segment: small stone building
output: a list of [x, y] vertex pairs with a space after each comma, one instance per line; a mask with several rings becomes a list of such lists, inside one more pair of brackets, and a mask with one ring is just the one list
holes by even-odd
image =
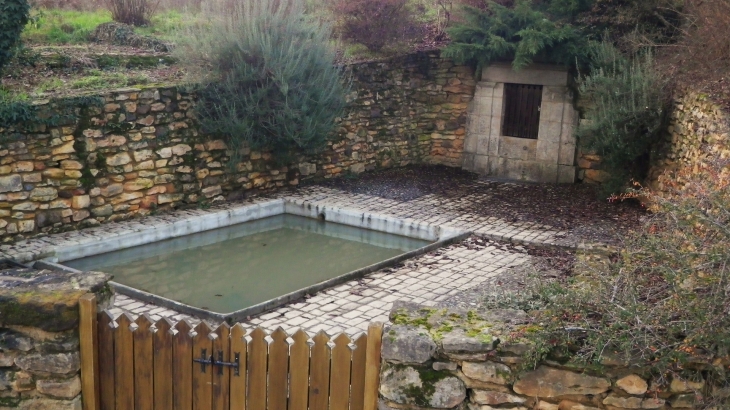
[[536, 64], [515, 72], [510, 63], [495, 63], [483, 69], [482, 80], [477, 84], [474, 98], [469, 108], [467, 134], [465, 143], [463, 168], [487, 176], [502, 179], [538, 182], [574, 183], [576, 174], [575, 160], [576, 144], [574, 132], [578, 117], [568, 85], [569, 77], [568, 69], [560, 66]]

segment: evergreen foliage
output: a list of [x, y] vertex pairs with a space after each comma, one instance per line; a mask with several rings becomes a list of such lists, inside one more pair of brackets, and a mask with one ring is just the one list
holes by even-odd
[[517, 70], [537, 60], [568, 65], [575, 63], [577, 58], [581, 64], [587, 57], [585, 51], [590, 40], [585, 30], [575, 23], [579, 14], [587, 10], [592, 5], [592, 0], [555, 0], [547, 1], [517, 0], [513, 6], [509, 7], [487, 0], [486, 7], [480, 8], [465, 6], [465, 22], [456, 26], [447, 31], [453, 41], [444, 49], [444, 56], [452, 58], [461, 63], [470, 62], [476, 64], [478, 69], [497, 59], [506, 59], [513, 60], [513, 65]]
[[177, 50], [192, 67], [199, 66], [211, 69], [211, 75], [198, 92], [201, 101], [196, 110], [205, 132], [226, 137], [238, 153], [247, 148], [273, 150], [277, 160], [284, 163], [293, 160], [297, 154], [313, 153], [322, 150], [334, 129], [336, 118], [342, 115], [346, 101], [347, 83], [342, 70], [334, 65], [335, 55], [330, 48], [330, 28], [304, 15], [304, 0], [254, 0], [228, 5], [228, 10], [206, 27], [199, 28], [178, 45]]
[[622, 46], [626, 50], [635, 51], [648, 46], [672, 43], [678, 38], [683, 21], [682, 14], [682, 0], [524, 0], [506, 1], [484, 0], [484, 5], [480, 7], [465, 6], [465, 22], [457, 24], [448, 31], [453, 42], [445, 49], [445, 55], [458, 61], [476, 63], [479, 68], [496, 59], [514, 60], [514, 67], [518, 69], [536, 60], [567, 65], [579, 64], [583, 69], [590, 59], [586, 52], [589, 44], [607, 34], [611, 41]]
[[0, 70], [9, 62], [13, 55], [16, 48], [20, 42], [20, 35], [23, 29], [28, 22], [30, 7], [26, 0], [0, 0]]
[[660, 140], [665, 127], [670, 100], [662, 79], [654, 68], [651, 54], [647, 52], [628, 59], [606, 40], [590, 47], [591, 65], [591, 74], [586, 77], [579, 77], [581, 98], [589, 102], [584, 116], [586, 120], [578, 129], [577, 136], [582, 145], [601, 156], [605, 167], [612, 178], [601, 186], [605, 194], [619, 191], [631, 179], [642, 180], [648, 170], [649, 153]]

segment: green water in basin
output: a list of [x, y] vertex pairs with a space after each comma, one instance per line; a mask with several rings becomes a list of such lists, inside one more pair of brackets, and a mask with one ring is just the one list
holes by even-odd
[[113, 274], [116, 282], [189, 305], [222, 313], [243, 309], [419, 248], [431, 242], [292, 215], [284, 214], [251, 222], [75, 260], [64, 262], [66, 266], [81, 270], [95, 270]]

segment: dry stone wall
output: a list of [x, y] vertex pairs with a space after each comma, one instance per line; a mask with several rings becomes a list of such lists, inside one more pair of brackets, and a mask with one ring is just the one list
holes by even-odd
[[663, 385], [647, 376], [646, 368], [606, 355], [603, 370], [591, 370], [568, 364], [547, 361], [532, 369], [523, 370], [524, 355], [528, 348], [527, 342], [513, 337], [529, 327], [526, 313], [518, 310], [467, 311], [455, 309], [437, 309], [396, 301], [390, 316], [393, 325], [385, 330], [383, 338], [379, 410], [401, 409], [518, 410], [575, 410], [682, 409], [694, 408], [696, 399], [707, 387], [700, 375], [690, 381], [675, 378], [669, 385]]
[[449, 60], [440, 58], [438, 51], [417, 53], [383, 61], [355, 64], [348, 67], [352, 82], [349, 104], [337, 136], [324, 153], [311, 161], [300, 164], [299, 170], [303, 176], [331, 177], [348, 171], [353, 173], [416, 163], [425, 163], [461, 166], [468, 103], [472, 100], [476, 83], [472, 67], [456, 65]]
[[[666, 143], [663, 149], [654, 161], [648, 179], [649, 186], [657, 192], [665, 192], [668, 184], [675, 187], [684, 185], [687, 181], [682, 179], [702, 175], [707, 167], [724, 169], [725, 175], [707, 175], [708, 178], [730, 180], [730, 169], [727, 165], [730, 161], [730, 116], [703, 94], [690, 92], [676, 102], [670, 117]], [[681, 170], [686, 172], [677, 173]]]
[[610, 175], [602, 166], [602, 158], [594, 152], [580, 149], [577, 156], [578, 180], [584, 183], [593, 184], [600, 184], [609, 179]]
[[78, 299], [88, 292], [95, 293], [102, 306], [108, 305], [111, 294], [106, 286], [108, 278], [105, 274], [90, 272], [79, 274], [21, 268], [4, 269], [0, 266], [3, 283], [0, 289], [0, 408], [34, 409], [81, 410], [81, 395]]
[[[225, 141], [202, 134], [194, 115], [195, 96], [175, 87], [115, 90], [98, 96], [99, 102], [76, 108], [51, 127], [41, 124], [0, 130], [0, 238], [9, 241], [46, 232], [91, 226], [182, 206], [193, 206], [269, 192], [298, 184], [300, 179], [324, 178], [416, 163], [429, 163], [460, 166], [464, 139], [467, 103], [472, 99], [475, 83], [472, 69], [440, 58], [438, 52], [423, 52], [384, 61], [358, 64], [347, 67], [352, 75], [352, 90], [346, 115], [341, 119], [339, 130], [320, 155], [301, 159], [290, 167], [278, 165], [270, 152], [243, 150], [241, 162], [229, 167], [231, 152]], [[50, 117], [61, 109], [56, 102], [39, 102], [40, 116]]]
[[[690, 91], [676, 100], [670, 116], [670, 120], [663, 145], [651, 160], [651, 167], [645, 183], [657, 193], [667, 192], [667, 184], [676, 187], [687, 183], [681, 179], [699, 175], [704, 168], [714, 163], [730, 161], [730, 117], [721, 107], [711, 101], [706, 95]], [[586, 150], [580, 150], [578, 154], [578, 179], [584, 183], [599, 184], [610, 178], [609, 173], [603, 169], [600, 155]], [[688, 171], [681, 175], [677, 174], [679, 170]]]

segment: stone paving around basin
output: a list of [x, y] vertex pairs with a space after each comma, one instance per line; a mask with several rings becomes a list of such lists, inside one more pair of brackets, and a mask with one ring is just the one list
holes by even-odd
[[[397, 300], [409, 301], [433, 306], [458, 293], [496, 277], [510, 268], [526, 262], [530, 256], [524, 253], [503, 251], [493, 246], [476, 247], [464, 243], [452, 245], [407, 261], [400, 266], [385, 269], [319, 293], [299, 302], [275, 309], [244, 322], [247, 327], [259, 326], [269, 331], [281, 327], [290, 334], [299, 327], [311, 333], [323, 330], [331, 335], [342, 332], [353, 335], [366, 330], [371, 321], [387, 322], [392, 303]], [[155, 321], [166, 316], [174, 321], [185, 319], [196, 325], [200, 320], [184, 314], [138, 301], [118, 294], [112, 313], [116, 316], [124, 312], [129, 312], [134, 316], [147, 313]]]
[[[302, 301], [278, 308], [250, 319], [245, 324], [249, 326], [260, 326], [270, 331], [280, 326], [289, 332], [299, 327], [311, 333], [322, 330], [332, 334], [343, 332], [353, 334], [366, 330], [370, 321], [386, 321], [393, 301], [398, 300], [434, 305], [458, 293], [496, 277], [510, 268], [528, 262], [530, 257], [517, 249], [510, 251], [491, 246], [474, 246], [466, 241], [409, 260], [397, 267], [384, 269], [312, 296]], [[278, 195], [296, 201], [305, 201], [319, 205], [365, 211], [469, 230], [480, 236], [509, 242], [592, 249], [601, 245], [568, 242], [566, 233], [554, 230], [547, 226], [530, 223], [511, 223], [497, 218], [452, 212], [471, 199], [467, 196], [456, 198], [446, 198], [435, 195], [426, 195], [414, 200], [403, 202], [360, 194], [352, 194], [334, 189], [314, 186]], [[210, 210], [188, 210], [124, 222], [112, 223], [89, 229], [64, 233], [0, 246], [0, 257], [11, 257], [23, 260], [33, 260], [47, 256], [50, 247], [66, 243], [88, 243], [110, 234], [151, 228], [208, 212], [242, 206], [241, 202], [217, 205]], [[148, 314], [154, 321], [164, 316], [174, 320], [187, 319], [194, 323], [199, 320], [162, 307], [146, 304], [118, 294], [112, 313], [116, 315], [127, 312], [133, 315]]]

